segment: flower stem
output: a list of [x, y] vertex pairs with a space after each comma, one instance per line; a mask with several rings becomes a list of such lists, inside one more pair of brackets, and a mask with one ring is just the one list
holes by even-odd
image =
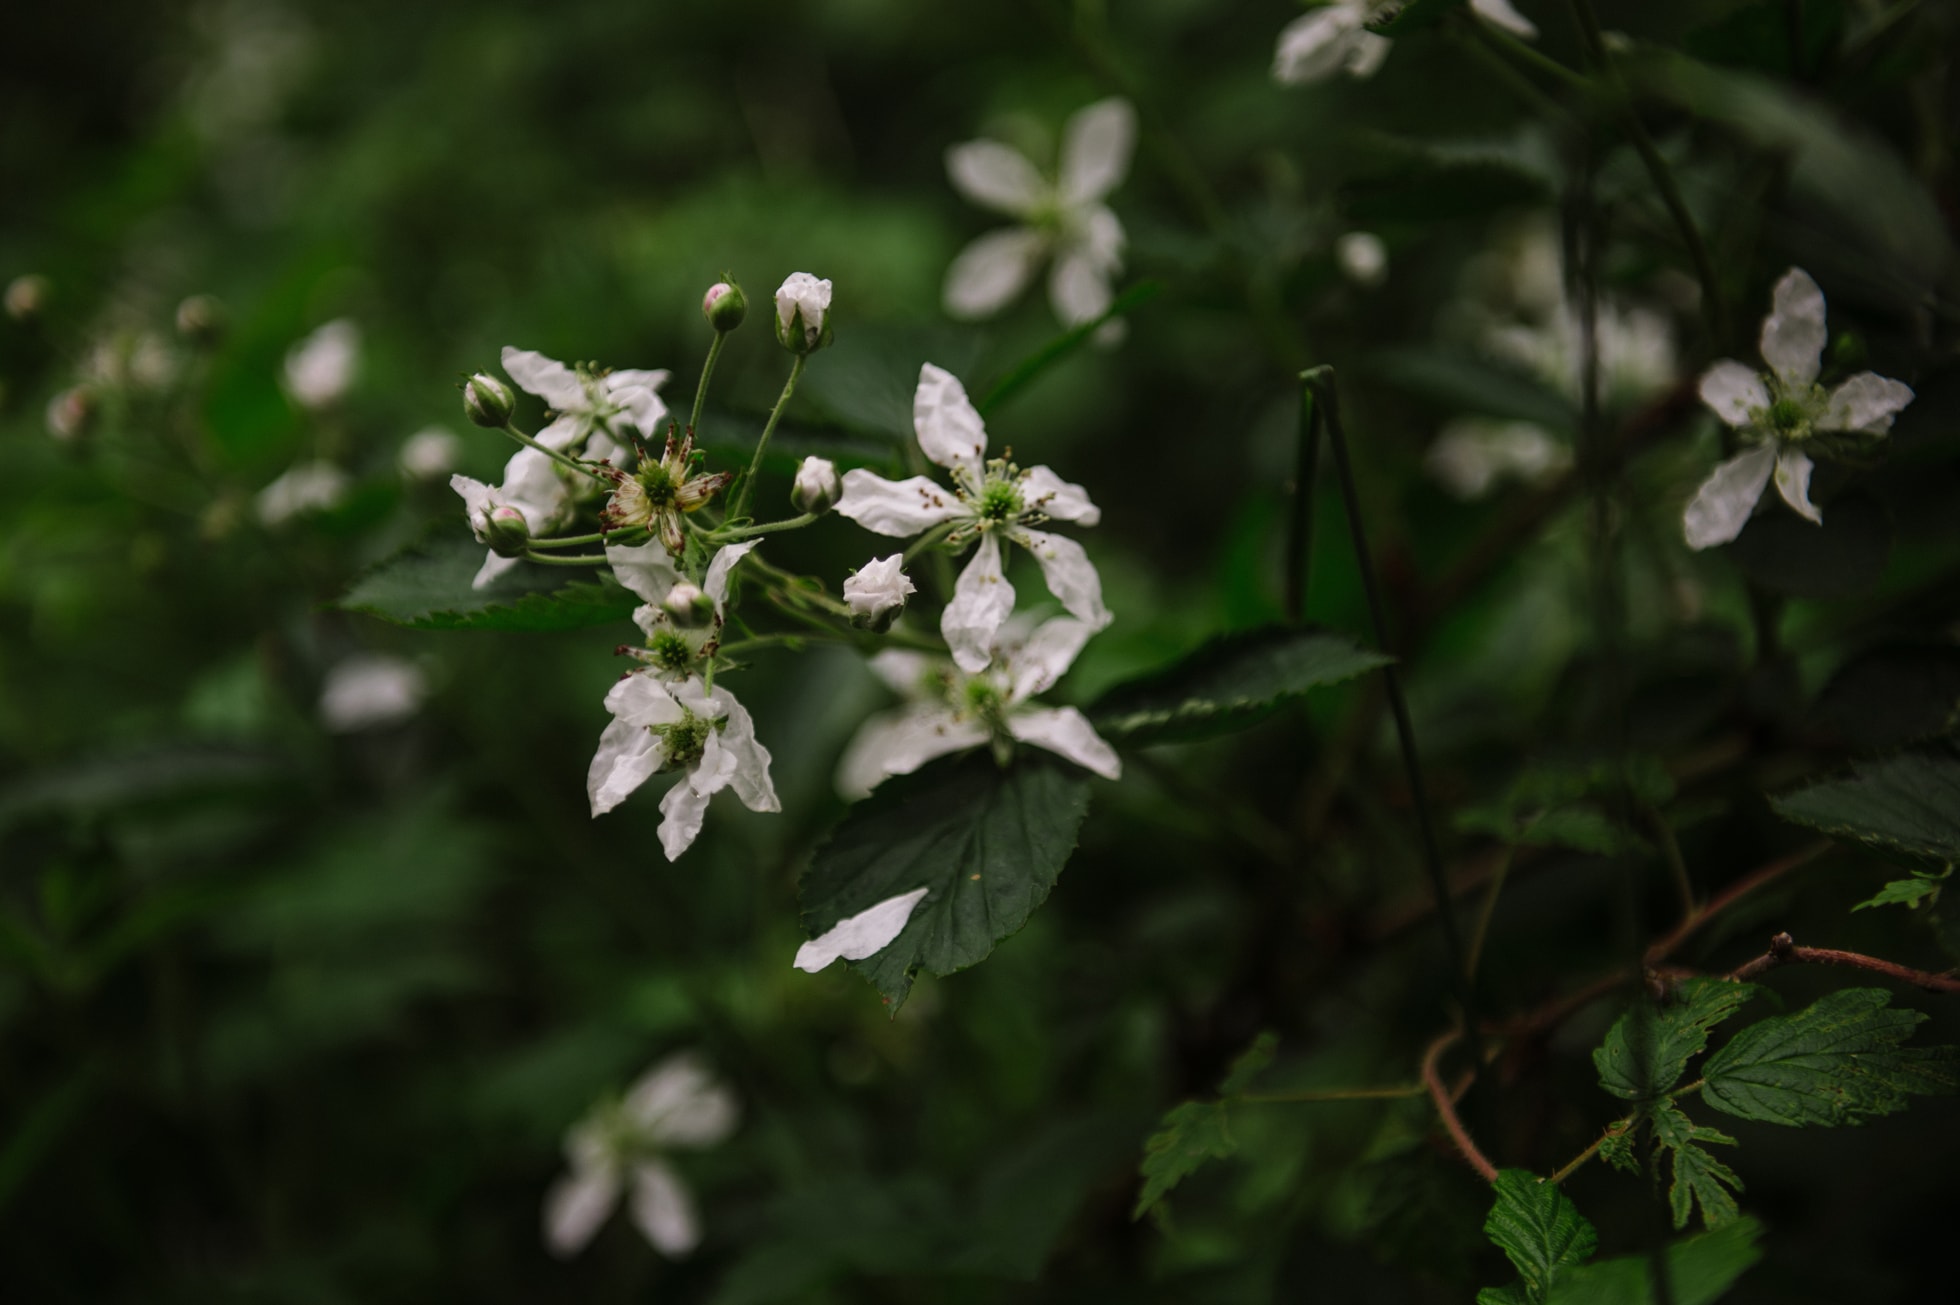
[[1241, 1094], [1230, 1099], [1239, 1102], [1263, 1104], [1279, 1104], [1410, 1098], [1421, 1095], [1427, 1090], [1423, 1084], [1414, 1084], [1377, 1087], [1269, 1093]]
[[600, 543], [612, 546], [638, 542], [646, 532], [638, 526], [609, 532], [600, 532], [578, 536], [532, 539], [528, 546], [533, 549], [559, 549]]
[[507, 424], [501, 429], [521, 444], [540, 452], [570, 470], [605, 483], [607, 478], [584, 464], [556, 450], [551, 449], [530, 436], [520, 431], [512, 424]]
[[820, 519], [820, 514], [806, 513], [800, 516], [770, 523], [719, 529], [713, 532], [713, 538], [724, 541], [733, 541], [769, 533], [804, 528]]
[[943, 523], [932, 528], [913, 541], [904, 551], [901, 564], [910, 564], [919, 553], [940, 543], [951, 533], [957, 523]]
[[756, 479], [759, 474], [765, 452], [780, 418], [794, 392], [806, 362], [806, 355], [798, 354], [794, 359], [791, 370], [781, 393], [770, 413], [758, 442], [748, 470], [741, 482], [728, 513], [730, 519], [739, 519], [744, 513]]
[[710, 380], [726, 338], [726, 332], [717, 330], [711, 344], [700, 375], [687, 428], [687, 434], [693, 434], [698, 426]]
[[608, 560], [603, 554], [593, 555], [584, 554], [568, 557], [540, 553], [527, 549], [522, 556], [527, 560], [548, 565], [571, 567], [600, 567], [608, 565]]

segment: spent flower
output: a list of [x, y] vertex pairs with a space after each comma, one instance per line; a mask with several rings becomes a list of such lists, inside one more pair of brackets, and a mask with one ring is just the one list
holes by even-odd
[[672, 555], [678, 557], [686, 547], [682, 516], [699, 510], [733, 479], [732, 472], [706, 473], [696, 469], [703, 456], [695, 451], [692, 431], [677, 439], [670, 431], [661, 457], [653, 460], [641, 449], [639, 471], [630, 473], [609, 465], [603, 472], [615, 487], [600, 517], [601, 528], [606, 532], [641, 527], [654, 534]]

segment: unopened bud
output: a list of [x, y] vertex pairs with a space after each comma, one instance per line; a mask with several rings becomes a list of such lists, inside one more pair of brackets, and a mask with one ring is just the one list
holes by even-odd
[[509, 387], [491, 374], [479, 372], [468, 378], [463, 387], [465, 412], [470, 421], [478, 426], [490, 429], [500, 429], [508, 425], [514, 411], [515, 399]]
[[179, 304], [175, 316], [176, 329], [184, 337], [199, 346], [208, 347], [216, 343], [223, 335], [227, 322], [227, 316], [222, 304], [215, 297], [205, 294], [197, 294], [186, 298]]
[[530, 527], [520, 510], [506, 504], [492, 507], [485, 516], [482, 530], [483, 540], [492, 552], [501, 557], [517, 557], [525, 554], [531, 539]]
[[747, 309], [746, 298], [739, 286], [730, 279], [724, 279], [709, 288], [704, 296], [702, 307], [705, 318], [718, 333], [726, 333], [739, 327], [745, 319]]
[[851, 611], [851, 621], [854, 626], [880, 633], [889, 629], [903, 610], [907, 597], [917, 590], [903, 571], [903, 555], [895, 555], [867, 563], [844, 581], [843, 596]]
[[15, 320], [25, 322], [35, 319], [46, 309], [52, 287], [47, 278], [37, 274], [28, 274], [16, 278], [8, 284], [4, 297], [5, 311]]
[[793, 505], [802, 513], [819, 514], [829, 511], [841, 498], [841, 485], [834, 464], [827, 459], [811, 456], [805, 458], [797, 470], [793, 483], [791, 497]]
[[817, 278], [808, 273], [798, 272], [789, 276], [775, 294], [775, 303], [777, 312], [776, 335], [783, 347], [799, 355], [806, 355], [828, 344], [831, 338], [829, 319], [832, 291], [832, 281]]
[[77, 386], [60, 392], [51, 399], [45, 413], [46, 424], [51, 435], [62, 441], [74, 440], [84, 435], [92, 425], [97, 412], [97, 403], [92, 393], [83, 387]]
[[716, 612], [713, 600], [697, 586], [689, 582], [683, 581], [673, 586], [661, 605], [664, 612], [681, 628], [699, 628], [712, 622]]

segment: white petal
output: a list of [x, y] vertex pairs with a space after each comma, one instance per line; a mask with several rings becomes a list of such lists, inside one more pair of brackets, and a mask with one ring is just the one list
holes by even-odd
[[1719, 465], [1701, 486], [1684, 513], [1684, 534], [1690, 548], [1703, 549], [1735, 539], [1745, 526], [1768, 481], [1777, 460], [1773, 444], [1758, 445]]
[[1349, 5], [1315, 8], [1283, 27], [1278, 39], [1272, 73], [1275, 79], [1284, 84], [1304, 84], [1323, 79], [1341, 69], [1351, 57], [1355, 36], [1360, 33], [1362, 15]]
[[1390, 39], [1365, 31], [1359, 31], [1351, 38], [1345, 62], [1346, 71], [1354, 78], [1361, 79], [1372, 77], [1386, 59], [1392, 45]]
[[691, 1195], [670, 1166], [660, 1160], [647, 1160], [635, 1165], [630, 1210], [634, 1223], [657, 1251], [674, 1258], [685, 1256], [699, 1244], [701, 1237], [699, 1219]]
[[1121, 183], [1128, 170], [1136, 133], [1135, 113], [1127, 101], [1117, 96], [1091, 104], [1072, 116], [1065, 128], [1059, 167], [1059, 191], [1063, 204], [1072, 206], [1100, 200]]
[[1027, 217], [1040, 205], [1048, 193], [1049, 187], [1033, 164], [1013, 148], [995, 141], [979, 140], [953, 146], [946, 152], [946, 163], [949, 177], [956, 189], [976, 204], [1017, 217]]
[[[679, 723], [684, 717], [684, 710], [674, 695], [679, 691], [662, 684], [656, 677], [639, 671], [622, 676], [608, 691], [603, 704], [618, 719], [637, 726], [661, 726]], [[689, 680], [688, 686], [698, 685], [699, 680]]]
[[[625, 416], [645, 437], [652, 439], [657, 436], [659, 427], [667, 415], [667, 408], [657, 391], [670, 377], [666, 370], [621, 369], [608, 374], [604, 382], [607, 395], [623, 408]], [[588, 450], [589, 456], [598, 459], [604, 455], [595, 450]]]
[[570, 495], [556, 464], [549, 456], [534, 449], [522, 448], [505, 464], [503, 484], [496, 491], [499, 498], [520, 511], [534, 535], [545, 534], [563, 519], [571, 505]]
[[1081, 486], [1065, 481], [1045, 465], [1028, 469], [1024, 474], [1021, 485], [1024, 510], [1037, 510], [1052, 519], [1088, 526], [1098, 525], [1101, 513]]
[[930, 889], [922, 887], [887, 899], [857, 914], [844, 918], [824, 934], [800, 946], [793, 963], [794, 967], [814, 974], [840, 958], [851, 960], [865, 959], [884, 949], [903, 931], [917, 905], [928, 895]]
[[503, 557], [493, 552], [487, 552], [484, 562], [472, 581], [472, 588], [479, 590], [485, 588], [497, 578], [519, 565], [520, 559]]
[[507, 346], [502, 350], [502, 363], [505, 370], [521, 388], [545, 400], [548, 406], [561, 411], [586, 410], [589, 406], [583, 386], [573, 370], [536, 352]]
[[1097, 734], [1085, 716], [1075, 708], [1037, 708], [1012, 713], [1007, 720], [1009, 732], [1017, 739], [1054, 752], [1099, 775], [1113, 780], [1121, 777], [1121, 763], [1114, 749]]
[[1790, 268], [1774, 287], [1771, 313], [1764, 319], [1760, 341], [1762, 355], [1780, 379], [1791, 386], [1807, 386], [1816, 379], [1827, 338], [1824, 297], [1813, 279], [1801, 269]]
[[1067, 326], [1074, 327], [1095, 320], [1107, 311], [1113, 299], [1108, 272], [1086, 250], [1070, 249], [1059, 254], [1049, 276], [1049, 295], [1057, 319]]
[[670, 862], [678, 859], [698, 836], [703, 826], [711, 793], [697, 790], [690, 781], [691, 776], [684, 776], [668, 792], [659, 805], [664, 817], [657, 831], [665, 855]]
[[596, 817], [614, 808], [658, 770], [665, 754], [659, 740], [644, 727], [615, 719], [606, 726], [588, 771], [588, 790], [592, 815]]
[[760, 544], [761, 540], [751, 540], [722, 547], [711, 560], [703, 582], [703, 590], [713, 601], [716, 611], [720, 612], [727, 599], [730, 572], [739, 561]]
[[956, 376], [930, 363], [923, 364], [914, 399], [914, 428], [921, 449], [932, 462], [965, 475], [969, 489], [980, 481], [987, 438], [983, 422]]
[[1046, 622], [1020, 644], [1004, 652], [1009, 672], [1009, 703], [1018, 703], [1041, 694], [1053, 686], [1072, 664], [1089, 638], [1097, 632], [1099, 626], [1071, 617], [1059, 617]]
[[993, 532], [984, 533], [956, 584], [955, 596], [942, 613], [941, 631], [950, 648], [956, 665], [971, 674], [984, 669], [991, 658], [991, 646], [998, 629], [1013, 609], [1015, 590], [1003, 574], [999, 540]]
[[965, 246], [948, 269], [942, 293], [945, 310], [954, 317], [970, 320], [991, 316], [1015, 298], [1025, 289], [1049, 243], [1045, 234], [1028, 227], [1011, 227], [984, 234]]
[[1081, 545], [1072, 539], [1046, 532], [1017, 527], [1010, 537], [1030, 550], [1040, 565], [1049, 590], [1071, 614], [1100, 628], [1109, 623], [1110, 615], [1103, 605], [1099, 575]]
[[650, 604], [660, 604], [681, 578], [663, 544], [655, 540], [639, 546], [606, 546], [605, 554], [617, 581]]
[[644, 1130], [650, 1140], [664, 1146], [705, 1147], [718, 1144], [733, 1132], [739, 1117], [739, 1104], [731, 1091], [716, 1079], [696, 1053], [682, 1052], [667, 1058], [641, 1076], [628, 1091], [623, 1103], [625, 1112]]
[[450, 487], [464, 500], [466, 518], [475, 533], [479, 522], [488, 509], [494, 505], [495, 490], [482, 482], [459, 473], [450, 475]]
[[771, 753], [756, 740], [752, 718], [745, 708], [724, 688], [717, 686], [710, 697], [725, 715], [727, 723], [718, 736], [719, 747], [732, 759], [726, 782], [750, 810], [758, 812], [780, 812], [780, 805], [769, 771]]
[[1821, 511], [1811, 504], [1808, 493], [1813, 467], [1810, 457], [1795, 449], [1785, 449], [1778, 454], [1775, 470], [1775, 481], [1779, 494], [1790, 507], [1808, 520], [1821, 525], [1822, 520]]
[[427, 675], [414, 663], [390, 654], [366, 652], [351, 655], [334, 665], [326, 675], [318, 709], [323, 724], [329, 731], [352, 732], [394, 724], [414, 716], [428, 692]]
[[1901, 382], [1866, 371], [1850, 378], [1830, 392], [1825, 411], [1818, 424], [1823, 430], [1850, 431], [1879, 434], [1889, 431], [1895, 415], [1914, 399], [1913, 389]]
[[967, 515], [968, 510], [953, 494], [926, 476], [914, 476], [902, 481], [890, 481], [859, 467], [846, 472], [842, 479], [842, 494], [834, 510], [868, 529], [884, 535], [898, 537], [916, 535], [936, 525]]
[[1701, 399], [1725, 424], [1739, 428], [1749, 426], [1751, 412], [1767, 408], [1771, 401], [1762, 377], [1753, 369], [1737, 361], [1724, 359], [1711, 366], [1701, 377], [1698, 388]]
[[547, 1247], [560, 1258], [574, 1255], [587, 1244], [611, 1212], [619, 1196], [620, 1182], [615, 1172], [608, 1166], [569, 1173], [559, 1178], [547, 1192], [543, 1209], [543, 1230]]
[[1479, 17], [1520, 37], [1530, 39], [1538, 36], [1538, 30], [1532, 22], [1517, 11], [1508, 0], [1471, 0], [1471, 7]]
[[908, 649], [886, 648], [870, 658], [867, 665], [879, 679], [895, 692], [906, 698], [937, 697], [936, 675], [946, 664], [944, 658]]
[[982, 745], [990, 738], [987, 729], [976, 722], [959, 720], [944, 703], [918, 703], [911, 706], [873, 715], [860, 726], [840, 759], [835, 779], [839, 794], [852, 801], [866, 797], [883, 779], [910, 773], [936, 757]]

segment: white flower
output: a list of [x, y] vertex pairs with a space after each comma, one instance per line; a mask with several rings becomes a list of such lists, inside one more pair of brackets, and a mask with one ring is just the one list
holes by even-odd
[[1817, 381], [1827, 337], [1824, 297], [1816, 284], [1803, 270], [1792, 268], [1775, 285], [1771, 312], [1763, 321], [1759, 348], [1771, 371], [1765, 375], [1734, 359], [1717, 362], [1701, 378], [1698, 390], [1705, 404], [1737, 432], [1746, 449], [1717, 467], [1700, 488], [1684, 513], [1684, 533], [1690, 548], [1701, 549], [1733, 540], [1740, 534], [1773, 474], [1782, 499], [1807, 520], [1821, 524], [1822, 514], [1808, 499], [1813, 462], [1806, 449], [1830, 453], [1882, 438], [1915, 394], [1905, 384], [1864, 371], [1827, 392]]
[[1336, 241], [1334, 249], [1335, 259], [1342, 273], [1358, 285], [1373, 287], [1381, 284], [1386, 278], [1388, 267], [1386, 246], [1380, 238], [1371, 233], [1358, 231], [1345, 234]]
[[699, 1149], [719, 1144], [734, 1132], [739, 1116], [739, 1102], [691, 1053], [680, 1053], [661, 1062], [636, 1081], [621, 1100], [601, 1102], [567, 1133], [564, 1147], [569, 1169], [548, 1191], [542, 1211], [545, 1242], [554, 1254], [565, 1258], [584, 1248], [611, 1213], [630, 1180], [629, 1208], [634, 1224], [657, 1250], [671, 1257], [685, 1256], [699, 1244], [702, 1232], [692, 1196], [662, 1153], [672, 1149]]
[[786, 347], [799, 354], [806, 354], [818, 348], [824, 343], [832, 297], [832, 282], [803, 272], [791, 273], [775, 293], [778, 340]]
[[1505, 478], [1532, 482], [1571, 465], [1570, 451], [1543, 428], [1529, 422], [1463, 418], [1448, 424], [1424, 456], [1424, 468], [1456, 497], [1469, 501], [1481, 498]]
[[721, 686], [708, 691], [698, 677], [671, 686], [645, 671], [634, 671], [616, 682], [604, 701], [615, 720], [606, 726], [588, 772], [588, 791], [594, 817], [612, 809], [657, 771], [681, 771], [681, 777], [663, 799], [659, 837], [668, 860], [676, 860], [699, 835], [711, 795], [730, 787], [751, 811], [770, 812], [781, 810], [769, 773], [770, 754], [756, 739], [748, 712]]
[[862, 798], [886, 778], [911, 772], [935, 757], [990, 743], [1005, 747], [1016, 741], [1048, 749], [1108, 779], [1120, 778], [1121, 760], [1078, 709], [1041, 707], [1029, 701], [1056, 683], [1098, 627], [1070, 617], [1050, 619], [1027, 635], [1010, 628], [993, 648], [991, 662], [981, 674], [970, 675], [934, 656], [891, 648], [874, 655], [869, 665], [889, 686], [909, 700], [904, 705], [869, 718], [853, 738], [840, 761], [836, 779], [839, 792], [848, 799]]
[[506, 346], [501, 355], [504, 369], [522, 389], [545, 400], [555, 419], [535, 436], [540, 443], [554, 450], [582, 455], [589, 460], [623, 464], [633, 430], [647, 439], [655, 438], [667, 410], [657, 390], [670, 378], [667, 370], [626, 369], [603, 372], [575, 370], [538, 353]]
[[791, 494], [792, 503], [801, 513], [821, 513], [833, 508], [841, 494], [839, 477], [834, 464], [830, 460], [812, 455], [804, 458], [794, 477]]
[[[1321, 80], [1341, 70], [1357, 78], [1371, 77], [1386, 57], [1392, 42], [1365, 29], [1368, 23], [1391, 16], [1404, 0], [1335, 0], [1330, 4], [1315, 8], [1288, 24], [1279, 35], [1272, 72], [1275, 79], [1284, 84], [1302, 84]], [[1471, 8], [1480, 18], [1523, 38], [1535, 38], [1538, 29], [1506, 0], [1471, 0]]]
[[1065, 482], [1045, 465], [1023, 470], [1001, 459], [985, 461], [986, 434], [982, 420], [955, 376], [929, 363], [923, 366], [914, 404], [915, 435], [928, 459], [949, 470], [955, 487], [950, 494], [924, 475], [894, 483], [861, 468], [846, 472], [837, 512], [882, 535], [906, 537], [943, 524], [951, 527], [947, 541], [956, 545], [977, 537], [978, 543], [941, 618], [941, 630], [962, 670], [975, 673], [986, 666], [991, 642], [1013, 608], [1015, 592], [1003, 573], [1001, 538], [1020, 544], [1036, 557], [1050, 590], [1071, 613], [1099, 629], [1111, 619], [1102, 602], [1100, 579], [1082, 547], [1071, 539], [1030, 528], [1052, 519], [1094, 526], [1101, 515], [1080, 486]]
[[324, 726], [332, 732], [356, 732], [393, 724], [415, 715], [427, 693], [427, 677], [417, 665], [394, 655], [368, 652], [349, 655], [331, 668], [326, 677], [319, 703], [319, 713]]
[[903, 571], [903, 558], [900, 553], [871, 561], [847, 578], [843, 586], [843, 596], [851, 610], [853, 625], [881, 631], [888, 629], [903, 608], [907, 597], [917, 590]]
[[[514, 508], [522, 515], [532, 536], [543, 535], [565, 523], [573, 513], [573, 500], [557, 464], [544, 453], [527, 447], [519, 449], [506, 464], [503, 485], [494, 487], [460, 474], [451, 475], [450, 485], [465, 501], [466, 517], [477, 540], [488, 544], [490, 514], [499, 507]], [[485, 562], [473, 580], [473, 587], [480, 589], [520, 563], [517, 557], [500, 556], [495, 551], [486, 554]]]
[[77, 438], [88, 428], [96, 412], [96, 403], [91, 391], [83, 386], [74, 386], [59, 392], [51, 398], [45, 410], [45, 420], [49, 433], [58, 440], [65, 442]]
[[404, 442], [397, 455], [398, 465], [404, 474], [413, 480], [432, 480], [452, 471], [462, 454], [463, 448], [461, 439], [449, 430], [434, 426], [417, 431]]
[[337, 505], [344, 499], [349, 483], [347, 475], [331, 463], [316, 461], [296, 465], [261, 490], [256, 499], [257, 514], [263, 525], [276, 526], [297, 515], [329, 509]]
[[997, 312], [1022, 292], [1045, 257], [1054, 256], [1047, 289], [1056, 317], [1067, 326], [1077, 326], [1103, 316], [1112, 302], [1111, 279], [1121, 270], [1125, 236], [1122, 225], [1104, 201], [1127, 175], [1135, 136], [1135, 114], [1126, 100], [1114, 98], [1091, 104], [1074, 114], [1065, 126], [1057, 175], [1051, 182], [1018, 150], [997, 141], [979, 140], [953, 146], [945, 160], [952, 185], [974, 203], [1017, 219], [1023, 224], [993, 231], [974, 239], [956, 258], [947, 273], [943, 294], [946, 311], [957, 317], [974, 320]]
[[735, 565], [759, 545], [758, 539], [721, 547], [710, 562], [699, 589], [712, 603], [712, 617], [698, 625], [681, 625], [667, 607], [679, 587], [694, 588], [673, 565], [670, 556], [658, 541], [634, 547], [609, 546], [605, 553], [617, 580], [647, 601], [635, 610], [632, 618], [646, 636], [646, 650], [628, 650], [646, 664], [654, 676], [671, 681], [685, 680], [695, 673], [698, 660], [717, 651], [723, 627], [731, 573]]
[[295, 401], [309, 409], [323, 409], [335, 403], [349, 387], [359, 363], [361, 343], [360, 330], [350, 319], [337, 319], [327, 323], [296, 344], [287, 354], [284, 367], [286, 387]]
[[922, 887], [886, 899], [863, 911], [843, 919], [822, 935], [800, 946], [793, 961], [793, 967], [816, 974], [837, 959], [856, 960], [864, 959], [884, 949], [902, 932], [918, 904], [929, 894], [929, 888]]

